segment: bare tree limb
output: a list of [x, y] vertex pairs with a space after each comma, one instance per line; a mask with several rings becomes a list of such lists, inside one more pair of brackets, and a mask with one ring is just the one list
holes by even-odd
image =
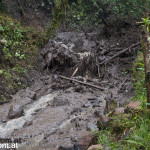
[[83, 82], [75, 79], [70, 78], [60, 75], [59, 74], [59, 78], [60, 78], [72, 81], [85, 85], [98, 89], [102, 91], [106, 90], [105, 89], [95, 85], [88, 83]]
[[104, 61], [98, 64], [100, 64], [100, 65], [108, 63], [108, 62], [122, 54], [134, 47], [140, 44], [139, 42], [135, 44], [132, 44], [130, 47], [123, 50], [115, 55]]

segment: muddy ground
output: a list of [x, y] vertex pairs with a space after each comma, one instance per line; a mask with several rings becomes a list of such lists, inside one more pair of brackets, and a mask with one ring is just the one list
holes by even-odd
[[[124, 33], [107, 38], [101, 37], [100, 33], [88, 33], [88, 39], [83, 33], [75, 32], [64, 32], [58, 33], [56, 37], [50, 40], [40, 52], [39, 57], [39, 70], [31, 72], [32, 78], [32, 86], [20, 91], [14, 95], [12, 101], [6, 104], [0, 105], [0, 137], [22, 138], [22, 143], [19, 149], [26, 150], [36, 149], [39, 150], [48, 150], [69, 149], [75, 150], [78, 146], [78, 141], [84, 136], [92, 133], [92, 131], [99, 130], [97, 126], [97, 119], [102, 115], [108, 112], [109, 105], [112, 101], [116, 101], [116, 107], [119, 107], [132, 100], [133, 94], [132, 71], [132, 63], [136, 57], [137, 50], [140, 48], [139, 44], [139, 33], [138, 29], [134, 27], [127, 28]], [[126, 49], [128, 50], [119, 55], [116, 55]], [[67, 80], [62, 77], [68, 77]], [[80, 83], [76, 82], [76, 80], [82, 82]], [[112, 56], [116, 56], [113, 59]], [[69, 80], [74, 79], [75, 81]], [[138, 44], [134, 46], [133, 44]]]

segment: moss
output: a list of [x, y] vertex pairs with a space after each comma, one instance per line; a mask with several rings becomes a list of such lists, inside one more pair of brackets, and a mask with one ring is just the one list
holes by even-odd
[[120, 114], [116, 116], [113, 116], [113, 121], [111, 123], [111, 128], [112, 132], [118, 134], [122, 134], [126, 128], [130, 128], [132, 125], [133, 124], [131, 114]]

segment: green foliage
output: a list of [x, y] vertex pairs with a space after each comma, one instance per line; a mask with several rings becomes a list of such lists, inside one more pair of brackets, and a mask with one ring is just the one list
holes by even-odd
[[141, 26], [145, 26], [147, 30], [148, 33], [149, 31], [150, 22], [149, 17], [145, 18], [142, 18], [142, 21], [137, 23], [142, 23], [145, 24]]
[[[24, 86], [23, 82], [19, 79], [23, 77], [25, 78], [27, 73], [27, 70], [31, 68], [36, 67], [37, 63], [37, 59], [38, 47], [43, 45], [45, 43], [46, 37], [44, 33], [41, 33], [32, 29], [28, 27], [22, 27], [20, 23], [13, 19], [1, 14], [0, 17], [0, 54], [1, 52], [0, 59], [0, 83], [4, 90], [5, 92], [5, 87], [11, 87], [11, 91], [14, 92], [18, 90], [19, 88], [23, 88]], [[1, 97], [5, 98], [5, 95], [8, 95], [7, 90], [6, 93], [1, 91], [4, 91], [2, 90], [1, 89], [0, 98], [2, 99]]]
[[69, 25], [76, 28], [78, 25], [83, 26], [87, 26], [92, 28], [93, 26], [95, 27], [99, 27], [102, 23], [101, 17], [102, 18], [109, 19], [109, 23], [112, 20], [116, 21], [119, 18], [123, 20], [123, 19], [127, 18], [138, 18], [142, 15], [143, 7], [141, 7], [142, 5], [142, 0], [100, 0], [84, 0], [86, 1], [81, 0], [77, 0], [77, 2], [74, 2], [70, 3], [67, 15], [68, 20], [67, 21]]
[[[136, 115], [136, 117], [132, 117], [129, 119], [123, 117], [119, 119], [117, 116], [113, 118], [113, 120], [111, 124], [114, 126], [112, 127], [107, 128], [109, 129], [101, 130], [99, 133], [98, 131], [94, 133], [98, 136], [98, 143], [101, 144], [105, 145], [105, 146], [115, 150], [119, 149], [126, 150], [130, 149], [133, 150], [140, 149], [145, 150], [149, 150], [150, 148], [150, 142], [149, 144], [150, 138], [150, 134], [149, 129], [150, 131], [149, 123], [150, 125], [150, 119], [148, 115], [149, 113], [146, 112], [143, 114]], [[130, 134], [124, 139], [119, 141], [116, 139], [125, 131], [125, 129], [130, 129]], [[123, 129], [121, 133], [120, 131], [120, 135], [119, 134], [115, 127], [118, 129], [118, 128], [123, 127], [124, 131]], [[117, 132], [117, 138], [116, 137], [116, 130]], [[116, 123], [117, 121], [117, 125], [116, 127]], [[115, 128], [115, 133], [114, 131]]]
[[[149, 150], [150, 148], [150, 121], [150, 111], [146, 110], [146, 88], [145, 81], [144, 62], [143, 54], [140, 50], [136, 59], [133, 64], [133, 71], [134, 91], [135, 91], [133, 100], [140, 100], [142, 103], [142, 112], [138, 112], [133, 114], [122, 114], [113, 117], [109, 127], [106, 129], [96, 133], [98, 137], [98, 143], [100, 144], [104, 144], [105, 146], [115, 150], [119, 149], [126, 150], [130, 150], [128, 149], [135, 150], [139, 149], [144, 150]], [[129, 134], [125, 139], [121, 140], [118, 141], [118, 137], [119, 137], [123, 134], [126, 129], [130, 130]]]
[[145, 79], [144, 64], [144, 59], [143, 54], [140, 50], [138, 53], [138, 55], [134, 63], [133, 64], [133, 76], [134, 80], [133, 78], [134, 83], [135, 95], [133, 99], [135, 100], [139, 100], [144, 103], [146, 102], [146, 86]]
[[2, 0], [0, 0], [0, 13], [7, 13], [7, 8], [5, 4], [4, 4]]
[[54, 10], [53, 8], [53, 19], [50, 25], [47, 30], [47, 35], [49, 38], [54, 36], [56, 31], [60, 26], [62, 22], [63, 18], [63, 16], [64, 16], [66, 12], [66, 8], [68, 7], [68, 0], [54, 0], [55, 8]]
[[139, 117], [136, 124], [134, 125], [132, 130], [133, 130], [131, 135], [129, 136], [131, 137], [127, 137], [125, 141], [124, 141], [126, 145], [126, 147], [133, 147], [134, 149], [138, 149], [149, 150], [150, 148], [150, 142], [149, 144], [150, 138], [150, 134], [149, 129], [150, 131], [149, 123], [150, 125], [150, 120], [148, 116], [140, 117], [139, 115]]

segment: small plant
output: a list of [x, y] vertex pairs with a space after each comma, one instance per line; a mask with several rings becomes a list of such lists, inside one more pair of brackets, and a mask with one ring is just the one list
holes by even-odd
[[149, 17], [145, 18], [142, 18], [142, 21], [137, 23], [140, 23], [145, 24], [141, 26], [145, 26], [147, 30], [148, 33], [149, 31], [150, 21]]

